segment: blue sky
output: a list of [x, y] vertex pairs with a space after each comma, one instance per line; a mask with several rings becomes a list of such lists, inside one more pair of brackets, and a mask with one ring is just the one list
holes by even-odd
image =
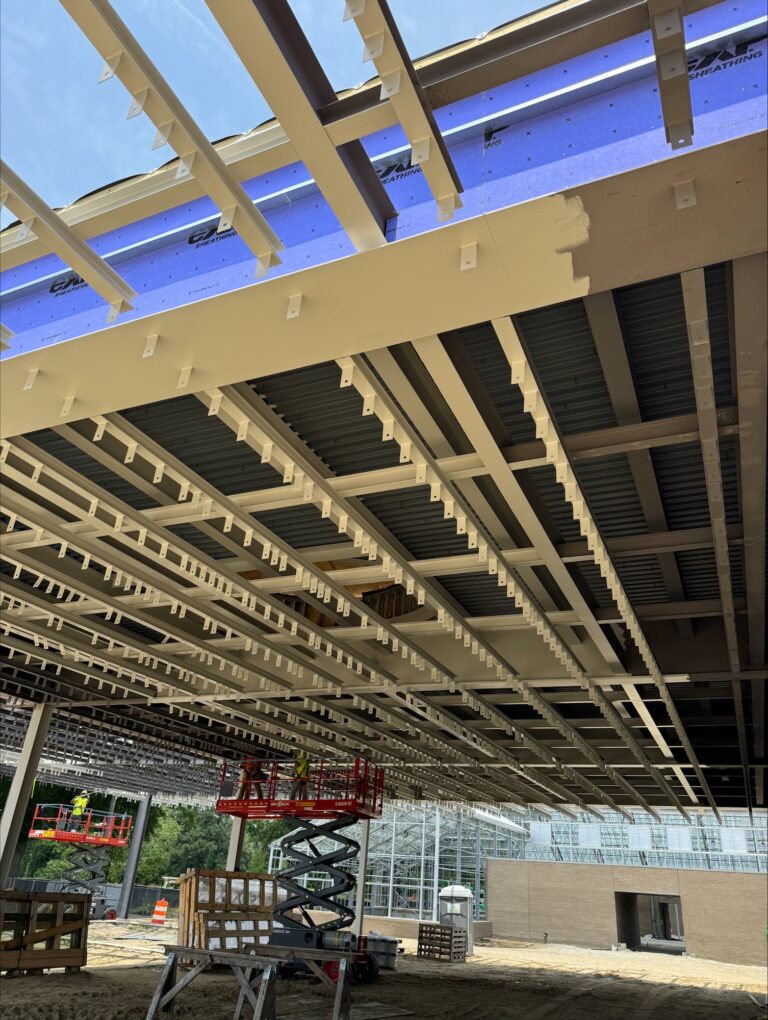
[[[149, 171], [174, 155], [170, 149], [150, 150], [155, 131], [146, 116], [125, 121], [130, 97], [118, 80], [95, 84], [104, 63], [56, 0], [0, 0], [0, 144], [4, 160], [52, 206], [62, 206], [101, 186], [135, 173]], [[202, 0], [111, 0], [116, 9], [203, 129], [212, 140], [247, 131], [272, 115]], [[536, 0], [389, 0], [409, 52], [413, 58], [486, 31], [545, 4]], [[334, 87], [340, 89], [357, 84], [372, 76], [372, 65], [361, 63], [362, 44], [353, 23], [342, 23], [343, 0], [289, 0]], [[2, 224], [13, 219], [4, 211]]]

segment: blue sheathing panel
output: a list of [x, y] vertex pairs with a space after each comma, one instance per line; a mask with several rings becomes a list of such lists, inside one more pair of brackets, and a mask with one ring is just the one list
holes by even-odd
[[[436, 116], [465, 189], [457, 218], [470, 218], [670, 158], [662, 122], [650, 36], [641, 34], [438, 110]], [[254, 257], [233, 231], [216, 234], [217, 212], [209, 199], [202, 198], [96, 237], [90, 242], [138, 293], [134, 309], [119, 318], [123, 322], [259, 283], [254, 280]], [[766, 13], [764, 0], [747, 0], [711, 7], [685, 20], [695, 127], [694, 148], [702, 148], [758, 132], [766, 126]], [[1, 277], [4, 322], [15, 334], [6, 359], [96, 331], [107, 333], [105, 303], [55, 256], [49, 255], [4, 272]], [[352, 245], [302, 164], [296, 163], [243, 184], [285, 246], [282, 263], [269, 276], [284, 275], [354, 254]], [[435, 205], [420, 168], [410, 166], [405, 138], [398, 126], [369, 137], [363, 141], [399, 214], [386, 228], [389, 241], [438, 229]]]

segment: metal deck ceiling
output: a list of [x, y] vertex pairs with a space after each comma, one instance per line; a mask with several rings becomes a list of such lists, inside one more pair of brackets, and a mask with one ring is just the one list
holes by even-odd
[[[65, 775], [73, 748], [93, 739], [81, 765], [121, 789], [164, 788], [156, 770], [174, 754], [172, 774], [181, 786], [185, 767], [208, 790], [214, 759], [249, 753], [362, 754], [384, 764], [398, 796], [578, 806], [712, 808], [764, 803], [765, 608], [760, 599], [766, 518], [753, 496], [764, 491], [765, 449], [760, 449], [760, 411], [751, 395], [760, 362], [758, 255], [487, 320], [387, 347], [373, 330], [366, 351], [306, 367], [201, 389], [191, 362], [178, 373], [179, 397], [79, 418], [68, 396], [56, 427], [3, 441], [1, 682], [9, 744], [17, 747], [23, 710], [45, 699], [59, 708], [47, 756]], [[380, 66], [388, 99], [333, 96], [286, 3], [272, 4], [290, 31], [277, 33], [256, 4], [210, 1], [248, 71], [269, 93], [287, 138], [322, 194], [311, 207], [331, 260], [419, 233], [425, 203], [445, 217], [459, 204], [460, 183], [411, 61], [382, 28], [399, 87]], [[146, 112], [161, 128], [169, 115], [182, 137], [171, 140], [222, 217], [222, 241], [234, 230], [262, 272], [275, 264], [283, 247], [263, 215], [105, 4], [64, 2], [99, 50], [118, 32], [124, 56], [113, 70], [131, 89], [147, 80]], [[392, 234], [394, 207], [359, 138], [393, 128], [410, 142], [421, 173], [396, 189], [400, 219]], [[118, 310], [136, 294], [91, 250], [82, 277]], [[687, 76], [659, 78], [667, 141], [679, 145], [691, 119], [669, 120], [674, 98], [691, 111]], [[287, 265], [297, 280], [298, 227], [311, 212], [297, 202], [264, 207], [283, 228]], [[55, 253], [77, 252], [76, 233], [43, 206], [34, 208]], [[225, 297], [244, 266], [221, 246], [213, 257]], [[483, 172], [499, 201], [516, 202], [493, 159]], [[178, 282], [186, 287], [208, 256], [195, 242]], [[259, 185], [279, 190], [291, 178], [282, 155]], [[467, 201], [473, 212], [485, 185], [471, 167]], [[285, 318], [299, 317], [304, 295], [288, 291]], [[330, 137], [346, 115], [358, 124], [342, 142]], [[167, 215], [182, 230], [198, 201]], [[250, 44], [257, 33], [270, 69], [255, 62]], [[382, 0], [366, 0], [365, 19], [382, 14]], [[463, 245], [459, 273], [478, 255]], [[432, 79], [432, 95], [460, 87]], [[642, 4], [640, 27], [659, 29]], [[632, 131], [650, 114], [638, 101]], [[132, 781], [125, 769], [147, 767], [146, 776]], [[624, 61], [638, 41], [621, 42]]]
[[[7, 611], [5, 620], [18, 643], [5, 671], [4, 687], [13, 697], [26, 696], [34, 700], [44, 695], [66, 704], [70, 714], [82, 720], [101, 718], [101, 723], [118, 731], [131, 719], [139, 732], [166, 726], [168, 739], [193, 739], [206, 754], [236, 753], [253, 738], [280, 752], [291, 747], [266, 729], [271, 718], [269, 707], [289, 713], [280, 726], [280, 735], [294, 728], [298, 738], [312, 735], [314, 725], [319, 747], [333, 729], [349, 734], [349, 747], [370, 754], [388, 755], [402, 789], [407, 790], [405, 768], [398, 770], [408, 759], [408, 746], [415, 754], [419, 735], [428, 737], [437, 757], [462, 751], [449, 720], [420, 716], [386, 690], [377, 691], [370, 685], [364, 702], [365, 685], [355, 684], [355, 674], [334, 668], [333, 673], [351, 693], [324, 699], [317, 690], [307, 704], [303, 695], [290, 697], [290, 687], [305, 688], [307, 683], [291, 679], [282, 694], [230, 699], [222, 691], [209, 702], [198, 702], [193, 695], [179, 705], [180, 716], [173, 716], [173, 691], [158, 681], [147, 690], [145, 709], [127, 701], [133, 684], [114, 686], [115, 675], [110, 671], [102, 672], [107, 686], [83, 688], [74, 679], [66, 689], [54, 676], [51, 659], [30, 676], [14, 667], [36, 647], [24, 631], [24, 618], [36, 619], [31, 609]], [[684, 603], [671, 599], [656, 555], [641, 552], [643, 542], [652, 549], [655, 537], [644, 515], [626, 453], [611, 453], [575, 461], [575, 472], [604, 540], [617, 544], [614, 563], [625, 592], [638, 613], [655, 654], [665, 663], [665, 673], [680, 672], [688, 677], [687, 683], [670, 685], [683, 727], [689, 726], [693, 748], [704, 768], [716, 767], [718, 775], [706, 773], [717, 802], [727, 806], [740, 801], [736, 779], [739, 764], [736, 735], [721, 723], [726, 710], [720, 702], [731, 697], [721, 678], [728, 668], [718, 648], [719, 587], [711, 538], [674, 552], [684, 589]], [[466, 538], [456, 533], [455, 521], [445, 519], [443, 502], [430, 500], [430, 487], [411, 483], [408, 487], [359, 495], [359, 502], [380, 534], [389, 536], [417, 570], [432, 570], [431, 563], [441, 566], [432, 583], [442, 589], [457, 613], [473, 621], [493, 647], [500, 648], [514, 667], [519, 647], [520, 665], [529, 662], [528, 674], [558, 676], [558, 668], [546, 667], [531, 650], [532, 636], [513, 601], [480, 564], [456, 574], [450, 566], [467, 558]], [[398, 445], [382, 441], [381, 422], [375, 415], [363, 415], [363, 397], [354, 387], [340, 388], [340, 366], [329, 363], [248, 383], [248, 391], [264, 399], [274, 427], [282, 428], [289, 451], [291, 434], [297, 449], [304, 449], [309, 463], [318, 463], [329, 478], [360, 477], [363, 484], [386, 485], [388, 473], [401, 471]], [[110, 419], [119, 431], [124, 420], [135, 442], [145, 436], [152, 450], [161, 450], [166, 460], [166, 472], [176, 463], [223, 495], [242, 500], [238, 493], [270, 494], [280, 488], [295, 492], [247, 443], [238, 442], [230, 424], [220, 413], [211, 415], [205, 401], [191, 396], [133, 409]], [[551, 384], [554, 393], [551, 404], [553, 420], [563, 436], [581, 437], [607, 429], [619, 433], [584, 312], [571, 303], [521, 317], [517, 328], [546, 395]], [[151, 480], [145, 464], [125, 463], [126, 457], [105, 437], [93, 443], [93, 427], [86, 422], [34, 435], [29, 450], [49, 453], [52, 467], [58, 462], [69, 468], [89, 492], [102, 485], [106, 494], [142, 512], [165, 513], [169, 506], [169, 489]], [[359, 586], [349, 587], [372, 605], [371, 594], [382, 589], [366, 565], [370, 564], [331, 521], [322, 518], [316, 505], [288, 500], [289, 505], [245, 516], [266, 527], [313, 562], [328, 561], [320, 570], [341, 571], [344, 585], [354, 586], [356, 572], [364, 579]], [[482, 324], [446, 341], [448, 350], [455, 350], [457, 339], [463, 346], [464, 365], [474, 368], [473, 396], [487, 421], [503, 422], [500, 444], [537, 444], [529, 416], [502, 363], [506, 360], [491, 324]], [[404, 673], [390, 649], [360, 642], [354, 633], [355, 609], [347, 619], [331, 602], [330, 608], [293, 583], [281, 591], [280, 581], [273, 581], [268, 589], [294, 613], [294, 619], [322, 619], [321, 631], [345, 640], [370, 658], [372, 648], [382, 648], [372, 656], [401, 677], [406, 689], [418, 690], [424, 705], [448, 706], [453, 718], [472, 725], [479, 707], [438, 682], [413, 684], [418, 674]], [[652, 450], [653, 464], [671, 536], [709, 527], [710, 519], [699, 443], [689, 441]], [[616, 765], [649, 803], [664, 803], [632, 756], [620, 750], [623, 745], [605, 718], [568, 683], [569, 678], [561, 673], [562, 680], [539, 691], [559, 712], [565, 724], [584, 734], [608, 766]], [[534, 725], [540, 717], [535, 707], [513, 697], [513, 705], [503, 704], [503, 711], [512, 728], [510, 734], [480, 717], [479, 731], [502, 747], [515, 745], [515, 759], [523, 763], [520, 786], [494, 787], [498, 799], [528, 790], [523, 799], [551, 798], [552, 791], [537, 786], [533, 777], [539, 775], [535, 756], [511, 739], [519, 727], [532, 726], [531, 734], [562, 756], [567, 768], [578, 763], [578, 755], [553, 725]], [[212, 560], [251, 578], [275, 576], [259, 545], [236, 552], [220, 519], [213, 515], [207, 522], [168, 523], [167, 529]], [[631, 673], [637, 668], [637, 653], [623, 626], [620, 611], [596, 564], [581, 554], [567, 565], [610, 642]], [[567, 558], [582, 546], [580, 529], [550, 466], [516, 469], [516, 478], [525, 479], [526, 493], [543, 507], [553, 539]], [[109, 632], [150, 649], [169, 649], [169, 655], [189, 659], [171, 635], [166, 638], [167, 600], [129, 597], [121, 624], [110, 623]], [[680, 303], [669, 302], [670, 281], [637, 285], [636, 291], [642, 294], [644, 314], [632, 324], [634, 349], [643, 350], [643, 331], [653, 338], [663, 317], [666, 336], [679, 336], [686, 327], [674, 318], [685, 314]], [[454, 664], [444, 642], [435, 632], [433, 610], [418, 607], [397, 582], [388, 582], [401, 590], [404, 615], [387, 623], [408, 638], [416, 634], [416, 646], [451, 670]], [[721, 442], [721, 461], [727, 523], [734, 529], [740, 526], [736, 437], [728, 434]], [[640, 742], [651, 762], [658, 757], [652, 732], [647, 729], [631, 701], [625, 701], [618, 675], [613, 686], [604, 688], [610, 701], [621, 710], [625, 724]], [[665, 709], [652, 684], [636, 686], [658, 731], [671, 744], [678, 768], [688, 764]], [[55, 589], [46, 596], [46, 584], [30, 588], [35, 575], [25, 570], [11, 582], [12, 562], [4, 564], [3, 572], [10, 586], [11, 605], [18, 607], [28, 589], [56, 614]], [[678, 352], [653, 371], [649, 363], [644, 366], [644, 393], [661, 392], [663, 380], [677, 364], [676, 394], [684, 377]], [[674, 620], [689, 620], [696, 641], [710, 650], [698, 656], [698, 671], [685, 670], [686, 653], [674, 650], [682, 639]], [[424, 417], [418, 421], [420, 440], [428, 431], [428, 391], [423, 388], [427, 376], [418, 377], [418, 357], [401, 359], [413, 393], [424, 395]], [[260, 615], [228, 609], [232, 626], [245, 619], [274, 640], [287, 639], [286, 652], [291, 648], [288, 615], [281, 625], [264, 628]], [[580, 766], [582, 776], [620, 804], [632, 802], [624, 790], [617, 789], [591, 764]], [[493, 512], [470, 478], [460, 484], [474, 511], [498, 534], [499, 523], [493, 524]], [[744, 600], [743, 558], [740, 543], [730, 542], [734, 598]], [[60, 560], [32, 542], [26, 549], [27, 565], [39, 565], [43, 572], [61, 567]], [[462, 682], [462, 691], [483, 691], [496, 702], [503, 688], [488, 683], [475, 667], [476, 680]], [[226, 630], [209, 639], [198, 623], [192, 629], [196, 643], [209, 641], [211, 649], [227, 643]], [[543, 598], [557, 586], [550, 571], [534, 562], [534, 577], [545, 582]], [[563, 796], [579, 797], [579, 787], [561, 774], [557, 780]], [[722, 284], [723, 267], [706, 275], [720, 298], [726, 292]], [[357, 745], [354, 733], [354, 719], [362, 727], [378, 719], [377, 726]], [[483, 630], [493, 619], [517, 621], [515, 630]], [[300, 658], [311, 670], [318, 659], [311, 647], [298, 647]], [[686, 767], [688, 785], [700, 804], [706, 794]], [[624, 309], [637, 307], [635, 290], [628, 288], [621, 294]], [[236, 643], [227, 653], [227, 661], [247, 663]], [[64, 559], [79, 568], [82, 564], [73, 542]], [[5, 482], [13, 491], [23, 493], [27, 487], [16, 475]], [[323, 717], [323, 703], [342, 712], [338, 719]], [[573, 633], [579, 642], [586, 639], [579, 620], [573, 619]], [[97, 589], [106, 590], [102, 570], [89, 581]], [[393, 378], [390, 395], [395, 413], [403, 413], [394, 400], [399, 388]], [[747, 724], [754, 737], [757, 728], [747, 699]], [[668, 415], [673, 406], [655, 403], [655, 416]], [[588, 399], [582, 404], [578, 398], [580, 381], [585, 380]], [[450, 790], [433, 776], [433, 795]], [[674, 411], [693, 406], [690, 399], [681, 403], [677, 393]], [[495, 483], [485, 476], [482, 493], [491, 494]], [[642, 544], [631, 556], [620, 552], [637, 541]], [[567, 607], [562, 618], [568, 620], [568, 600], [559, 595], [558, 605]], [[676, 775], [667, 771], [670, 789], [675, 790]], [[131, 616], [128, 604], [142, 607], [137, 617]], [[226, 670], [214, 669], [208, 676], [226, 676]], [[94, 660], [87, 671], [98, 674], [99, 666]], [[63, 522], [73, 516], [62, 504]], [[457, 419], [451, 431], [459, 435], [461, 422]], [[218, 594], [211, 605], [225, 608]], [[477, 787], [463, 795], [480, 796]], [[430, 764], [423, 762], [424, 775], [430, 774]], [[93, 567], [77, 572], [87, 578]], [[671, 611], [666, 623], [664, 609], [668, 605]], [[65, 604], [71, 611], [77, 599]], [[94, 617], [80, 616], [83, 624]], [[481, 795], [493, 796], [489, 787]], [[204, 703], [211, 711], [200, 713]], [[663, 767], [664, 759], [659, 757], [657, 767]], [[7, 463], [14, 462], [13, 448]], [[379, 376], [387, 378], [379, 364]], [[678, 694], [691, 692], [680, 701]]]

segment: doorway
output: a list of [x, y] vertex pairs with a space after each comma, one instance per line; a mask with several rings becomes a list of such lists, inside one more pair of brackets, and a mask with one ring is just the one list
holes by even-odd
[[680, 897], [652, 894], [616, 893], [617, 930], [619, 942], [636, 951], [661, 952], [679, 955], [685, 952], [685, 941]]

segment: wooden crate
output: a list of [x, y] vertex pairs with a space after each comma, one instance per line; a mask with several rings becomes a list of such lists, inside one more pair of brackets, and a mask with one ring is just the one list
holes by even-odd
[[210, 912], [197, 912], [195, 916], [195, 946], [199, 948], [225, 952], [247, 952], [249, 947], [256, 945], [267, 945], [272, 931], [272, 917], [271, 910], [242, 913]]
[[462, 929], [447, 925], [423, 923], [419, 925], [418, 934], [417, 957], [441, 960], [452, 962], [466, 962], [466, 932]]
[[87, 958], [87, 940], [90, 915], [91, 896], [83, 894], [18, 892], [14, 890], [2, 890], [0, 894], [0, 971], [23, 972], [57, 968], [76, 970], [85, 965]]
[[277, 889], [274, 877], [264, 873], [234, 872], [203, 869], [190, 869], [179, 879], [179, 916], [178, 920], [179, 944], [192, 947], [209, 948], [201, 940], [212, 927], [203, 921], [203, 915], [213, 915], [212, 920], [223, 923], [222, 916], [231, 921], [248, 921], [261, 922], [268, 918], [271, 927], [272, 910], [277, 901]]

